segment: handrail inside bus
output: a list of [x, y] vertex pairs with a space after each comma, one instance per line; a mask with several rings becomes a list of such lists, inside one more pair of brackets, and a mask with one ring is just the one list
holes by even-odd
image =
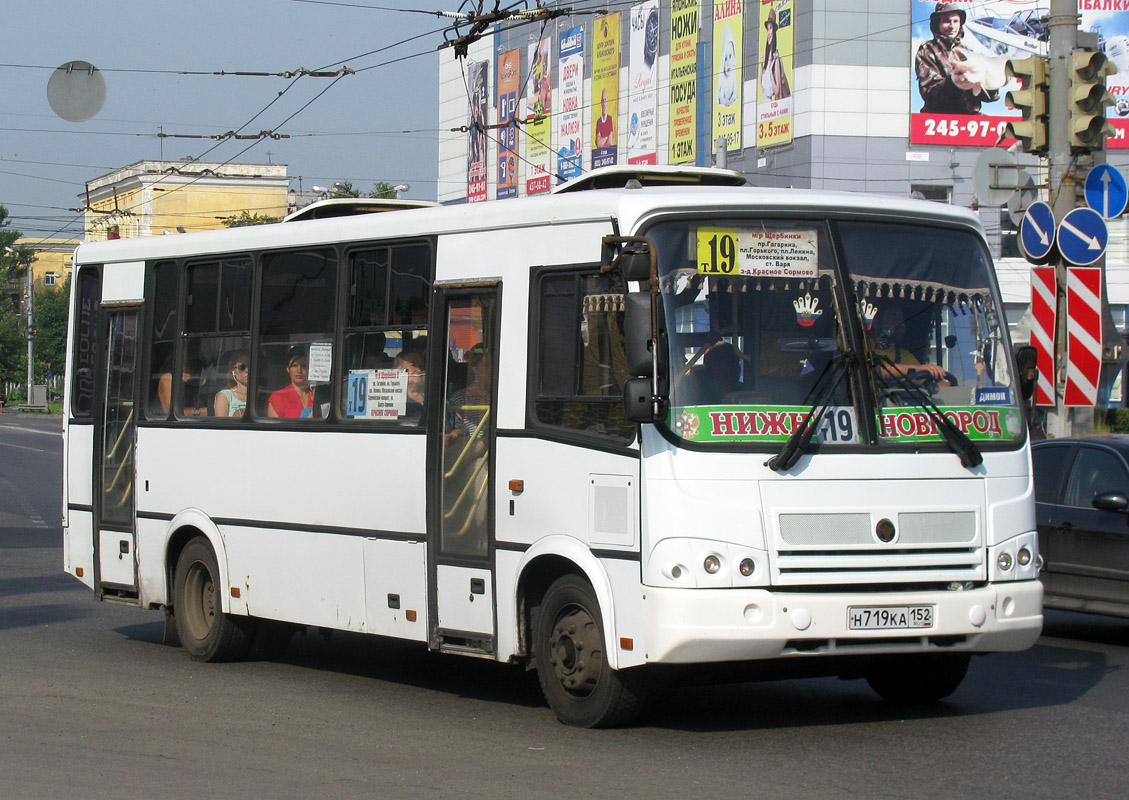
[[130, 409], [128, 414], [116, 441], [110, 451], [104, 455], [106, 459], [113, 459], [124, 437], [128, 431], [132, 430], [132, 422], [135, 410], [132, 401], [122, 401], [121, 405]]
[[[462, 405], [464, 406], [452, 407], [462, 410], [484, 411], [484, 415], [469, 438], [472, 440], [476, 439], [486, 423], [490, 415], [490, 406], [486, 405]], [[449, 471], [444, 474], [444, 479], [449, 479], [461, 466], [463, 461], [467, 456], [470, 450], [469, 446], [464, 448]]]

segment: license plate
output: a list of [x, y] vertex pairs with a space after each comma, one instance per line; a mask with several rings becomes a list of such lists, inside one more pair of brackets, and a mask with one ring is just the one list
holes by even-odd
[[848, 629], [853, 630], [921, 629], [933, 627], [934, 605], [916, 605], [914, 606], [853, 606], [848, 608]]

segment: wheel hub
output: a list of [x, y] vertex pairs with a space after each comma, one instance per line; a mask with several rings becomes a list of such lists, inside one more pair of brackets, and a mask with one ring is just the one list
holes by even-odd
[[586, 696], [594, 690], [599, 676], [602, 659], [599, 634], [595, 621], [587, 611], [575, 608], [564, 611], [554, 626], [550, 640], [550, 658], [553, 672], [562, 687], [572, 694]]

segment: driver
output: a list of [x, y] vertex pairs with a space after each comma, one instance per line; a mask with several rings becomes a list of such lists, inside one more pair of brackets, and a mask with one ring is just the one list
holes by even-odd
[[883, 363], [882, 367], [884, 374], [891, 375], [895, 373], [906, 375], [913, 373], [927, 373], [935, 380], [947, 383], [947, 371], [940, 364], [921, 363], [911, 350], [900, 347], [906, 331], [905, 317], [902, 308], [895, 303], [884, 307], [879, 311], [869, 332], [873, 352], [886, 357], [891, 363]]

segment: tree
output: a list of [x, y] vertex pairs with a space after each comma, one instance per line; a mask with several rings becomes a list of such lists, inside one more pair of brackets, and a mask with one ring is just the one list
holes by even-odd
[[387, 199], [396, 199], [398, 196], [395, 186], [387, 182], [383, 182], [374, 183], [372, 191], [367, 195], [372, 198]]
[[26, 270], [34, 259], [34, 252], [29, 248], [15, 243], [22, 237], [22, 233], [10, 227], [9, 213], [5, 206], [0, 205], [0, 280], [6, 282], [17, 281], [23, 277]]
[[281, 221], [280, 217], [265, 215], [261, 215], [257, 213], [253, 214], [244, 209], [240, 214], [222, 218], [221, 221], [224, 226], [229, 228], [277, 223]]
[[354, 188], [350, 181], [344, 180], [333, 184], [329, 197], [332, 199], [345, 198], [356, 198], [360, 196], [360, 192]]
[[46, 288], [36, 293], [35, 304], [33, 308], [36, 367], [36, 382], [46, 381], [48, 372], [55, 376], [63, 372], [65, 362], [67, 329], [68, 325], [70, 289], [70, 274], [61, 285], [54, 288]]

